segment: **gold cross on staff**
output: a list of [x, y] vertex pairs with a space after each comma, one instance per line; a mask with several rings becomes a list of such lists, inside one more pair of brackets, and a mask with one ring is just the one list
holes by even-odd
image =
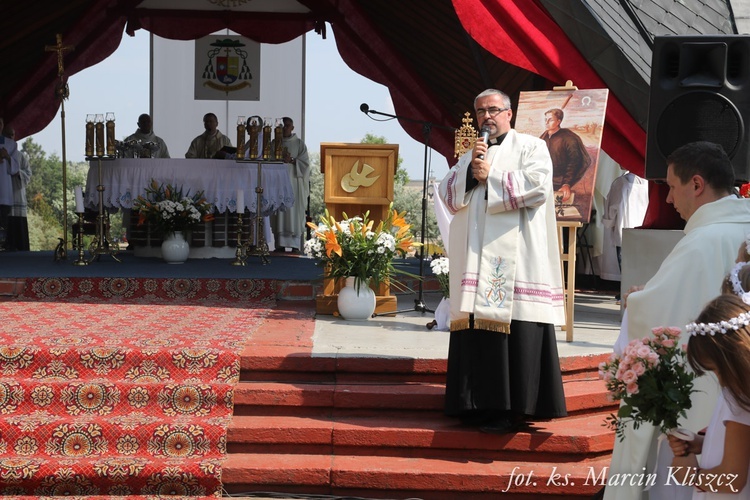
[[63, 45], [62, 40], [62, 35], [57, 33], [56, 38], [56, 46], [49, 45], [45, 46], [45, 51], [49, 52], [52, 51], [57, 51], [58, 67], [58, 76], [62, 77], [64, 73], [63, 58], [64, 52], [70, 51], [74, 49], [74, 46], [70, 45]]

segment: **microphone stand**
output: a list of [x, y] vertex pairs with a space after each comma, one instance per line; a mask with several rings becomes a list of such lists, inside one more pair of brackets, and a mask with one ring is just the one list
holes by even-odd
[[375, 317], [381, 315], [390, 315], [408, 312], [434, 312], [434, 310], [428, 308], [423, 299], [424, 258], [426, 222], [427, 204], [428, 180], [428, 153], [432, 128], [435, 127], [447, 130], [455, 130], [455, 128], [441, 125], [437, 125], [427, 121], [380, 112], [370, 109], [366, 104], [362, 104], [359, 109], [366, 114], [379, 115], [402, 120], [418, 123], [422, 125], [424, 140], [424, 152], [423, 179], [421, 229], [420, 237], [419, 266], [418, 295], [414, 301], [414, 305], [413, 309], [399, 310], [380, 314], [376, 313], [372, 315]]

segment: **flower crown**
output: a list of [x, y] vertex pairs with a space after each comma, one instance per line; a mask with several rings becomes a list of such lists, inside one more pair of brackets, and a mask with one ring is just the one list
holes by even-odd
[[739, 273], [742, 268], [747, 265], [750, 265], [750, 262], [738, 262], [732, 269], [729, 274], [729, 279], [732, 285], [733, 292], [742, 299], [744, 303], [750, 305], [750, 291], [745, 291], [743, 288], [739, 278]]
[[717, 333], [725, 334], [729, 331], [736, 331], [743, 327], [750, 325], [750, 312], [744, 312], [737, 316], [726, 321], [722, 321], [717, 323], [697, 323], [693, 322], [687, 325], [686, 326], [686, 332], [691, 335], [704, 335], [709, 334], [713, 336]]

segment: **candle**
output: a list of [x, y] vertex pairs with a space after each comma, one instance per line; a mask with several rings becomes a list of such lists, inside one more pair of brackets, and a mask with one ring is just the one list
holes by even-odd
[[102, 114], [96, 114], [95, 133], [96, 156], [104, 156], [105, 152], [105, 132], [104, 119]]
[[94, 116], [94, 115], [87, 115], [85, 128], [86, 132], [85, 139], [85, 154], [88, 158], [94, 155]]
[[116, 149], [115, 146], [115, 122], [114, 113], [109, 112], [106, 116], [106, 152], [108, 156], [115, 156]]
[[240, 189], [238, 190], [237, 191], [237, 213], [244, 213], [245, 208], [244, 195], [244, 191]]
[[76, 186], [74, 190], [75, 192], [75, 196], [76, 212], [79, 213], [83, 213], [84, 211], [84, 206], [82, 188], [81, 186]]

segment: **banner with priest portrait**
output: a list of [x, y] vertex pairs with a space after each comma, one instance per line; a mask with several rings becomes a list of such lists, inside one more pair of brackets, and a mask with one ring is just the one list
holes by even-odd
[[590, 219], [600, 147], [608, 94], [608, 89], [580, 90], [570, 87], [557, 87], [554, 91], [520, 92], [515, 124], [516, 131], [539, 137], [547, 143], [553, 163], [553, 183], [556, 215], [557, 220], [588, 223]]

